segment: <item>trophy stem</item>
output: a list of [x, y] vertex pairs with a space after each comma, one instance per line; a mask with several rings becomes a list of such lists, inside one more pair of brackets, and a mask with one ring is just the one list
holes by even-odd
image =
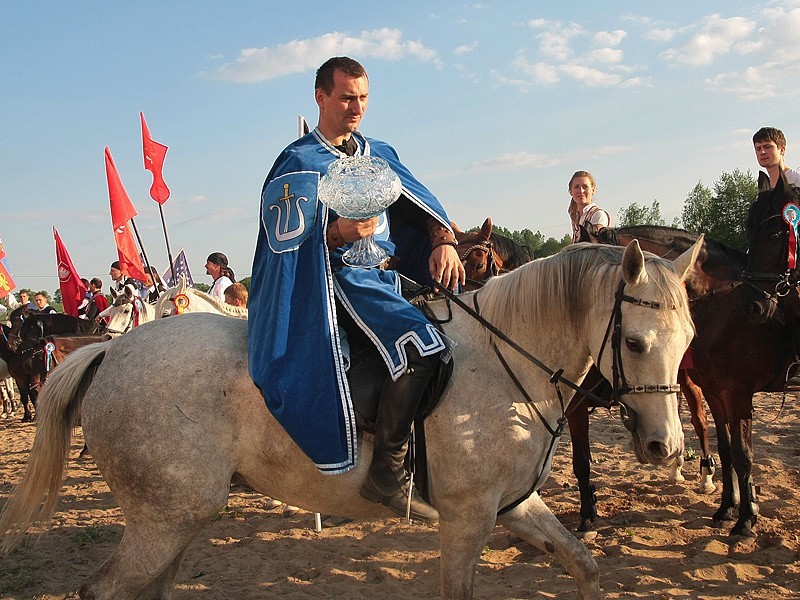
[[345, 264], [352, 267], [361, 268], [369, 268], [378, 266], [384, 262], [388, 257], [387, 253], [375, 243], [372, 234], [370, 236], [360, 239], [353, 243], [352, 247], [344, 253], [342, 259]]

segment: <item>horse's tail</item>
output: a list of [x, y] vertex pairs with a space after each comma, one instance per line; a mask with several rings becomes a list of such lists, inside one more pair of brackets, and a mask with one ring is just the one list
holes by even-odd
[[31, 526], [48, 522], [52, 516], [63, 479], [71, 438], [71, 431], [78, 424], [83, 397], [107, 350], [107, 345], [113, 341], [83, 347], [72, 353], [48, 378], [39, 397], [36, 434], [25, 474], [14, 490], [0, 517], [0, 551], [7, 554], [18, 544], [22, 536]]

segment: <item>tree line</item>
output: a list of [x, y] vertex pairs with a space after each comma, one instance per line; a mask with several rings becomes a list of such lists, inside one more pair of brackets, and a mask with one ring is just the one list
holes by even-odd
[[[685, 198], [681, 214], [670, 223], [662, 216], [660, 202], [656, 198], [648, 205], [635, 202], [621, 209], [618, 215], [618, 227], [638, 225], [655, 225], [681, 228], [694, 233], [704, 233], [709, 237], [730, 247], [743, 251], [747, 250], [746, 223], [748, 211], [757, 194], [757, 180], [750, 170], [745, 172], [737, 169], [729, 173], [725, 171], [710, 188], [699, 181]], [[534, 232], [529, 229], [514, 231], [498, 226], [493, 226], [493, 231], [511, 238], [516, 242], [529, 247], [535, 259], [556, 253], [571, 243], [571, 234], [560, 239], [552, 237], [546, 239], [539, 231]]]

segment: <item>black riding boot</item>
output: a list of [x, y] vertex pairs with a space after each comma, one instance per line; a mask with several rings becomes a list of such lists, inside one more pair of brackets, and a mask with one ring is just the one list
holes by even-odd
[[785, 387], [785, 391], [790, 392], [796, 392], [800, 391], [800, 324], [791, 320], [789, 326], [791, 331], [795, 352], [794, 362], [790, 365], [787, 371]]
[[[408, 369], [397, 381], [388, 380], [383, 389], [379, 401], [375, 429], [375, 438], [373, 455], [367, 477], [360, 491], [361, 496], [371, 501], [382, 503], [399, 515], [405, 516], [409, 481], [404, 464], [412, 423], [426, 387], [432, 376], [439, 358], [438, 354], [422, 357], [412, 343], [405, 346], [408, 359]], [[437, 522], [439, 517], [436, 510], [416, 496], [412, 496], [410, 515], [412, 519], [428, 522]]]

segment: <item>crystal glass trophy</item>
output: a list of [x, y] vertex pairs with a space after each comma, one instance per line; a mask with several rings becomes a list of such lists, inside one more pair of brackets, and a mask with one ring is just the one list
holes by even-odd
[[[320, 180], [318, 188], [318, 198], [341, 217], [358, 220], [371, 218], [379, 215], [399, 197], [402, 189], [402, 184], [399, 178], [384, 159], [370, 156], [352, 156], [338, 159], [330, 164], [326, 173]], [[343, 254], [344, 263], [353, 267], [368, 268], [380, 265], [388, 256], [384, 250], [378, 246], [371, 235], [353, 243], [352, 247]]]

